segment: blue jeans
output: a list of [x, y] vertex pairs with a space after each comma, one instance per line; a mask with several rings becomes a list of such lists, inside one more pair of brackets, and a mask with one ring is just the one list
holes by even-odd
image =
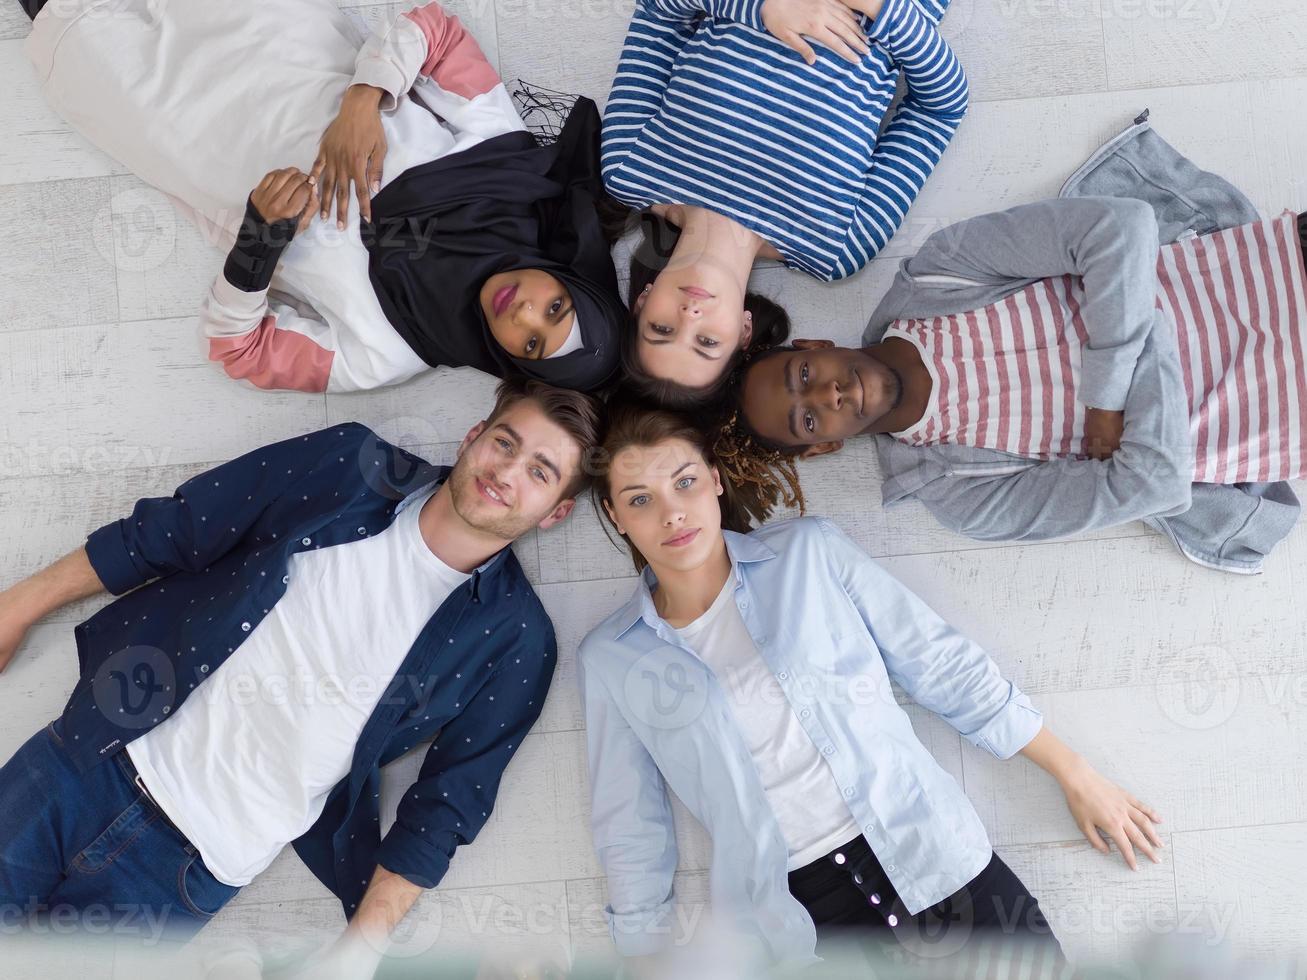
[[74, 768], [63, 749], [60, 723], [57, 719], [26, 742], [0, 771], [0, 936], [20, 930], [78, 931], [119, 937], [138, 933], [149, 941], [187, 939], [204, 926], [239, 889], [219, 882], [205, 865], [199, 853], [134, 782], [135, 771], [125, 750], [83, 775]]

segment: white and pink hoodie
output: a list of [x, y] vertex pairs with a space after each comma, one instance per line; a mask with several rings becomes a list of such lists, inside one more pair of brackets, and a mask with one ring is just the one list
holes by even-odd
[[[322, 134], [336, 116], [346, 89], [357, 82], [383, 88], [382, 123], [388, 145], [382, 187], [406, 170], [499, 135], [525, 128], [501, 79], [464, 26], [435, 2], [413, 7], [367, 39], [333, 0], [168, 0], [85, 0], [48, 5], [35, 20], [26, 47], [50, 104], [88, 140], [169, 196], [224, 252], [234, 243], [249, 192], [268, 171], [288, 166], [311, 170]], [[269, 290], [246, 294], [218, 274], [200, 313], [205, 353], [231, 376], [264, 388], [345, 392], [397, 383], [428, 369], [384, 317], [368, 277], [368, 254], [360, 239], [357, 202], [352, 199], [345, 231], [316, 217], [283, 253]]]

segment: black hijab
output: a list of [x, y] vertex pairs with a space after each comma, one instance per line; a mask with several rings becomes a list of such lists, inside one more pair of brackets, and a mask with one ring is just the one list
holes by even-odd
[[[388, 320], [418, 355], [430, 365], [471, 366], [501, 377], [522, 374], [565, 388], [592, 391], [611, 378], [619, 366], [619, 338], [629, 316], [620, 298], [611, 254], [595, 207], [602, 190], [599, 166], [600, 115], [591, 99], [579, 98], [555, 143], [543, 147], [530, 132], [514, 132], [485, 140], [464, 151], [407, 170], [372, 199], [373, 221], [362, 228], [371, 281]], [[495, 341], [478, 299], [482, 285], [494, 273], [527, 268], [542, 269], [559, 279], [571, 294], [584, 346], [561, 357], [538, 359], [512, 356]]]

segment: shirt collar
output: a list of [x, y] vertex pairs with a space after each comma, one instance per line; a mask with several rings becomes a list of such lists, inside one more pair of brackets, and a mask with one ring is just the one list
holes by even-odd
[[[653, 601], [653, 591], [657, 579], [650, 567], [646, 567], [640, 575], [634, 594], [623, 609], [618, 621], [619, 629], [615, 639], [619, 640], [641, 620], [656, 631], [667, 626], [656, 610]], [[731, 566], [731, 574], [738, 589], [743, 582], [742, 566], [775, 558], [777, 554], [760, 540], [750, 535], [722, 529]]]

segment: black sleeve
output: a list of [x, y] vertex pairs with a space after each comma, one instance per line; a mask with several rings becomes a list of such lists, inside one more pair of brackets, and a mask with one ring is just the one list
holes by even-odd
[[296, 229], [296, 219], [285, 219], [270, 223], [265, 221], [253, 204], [251, 199], [247, 199], [245, 212], [236, 242], [229, 254], [224, 266], [224, 276], [232, 285], [245, 292], [259, 292], [268, 287], [281, 254], [293, 239]]

